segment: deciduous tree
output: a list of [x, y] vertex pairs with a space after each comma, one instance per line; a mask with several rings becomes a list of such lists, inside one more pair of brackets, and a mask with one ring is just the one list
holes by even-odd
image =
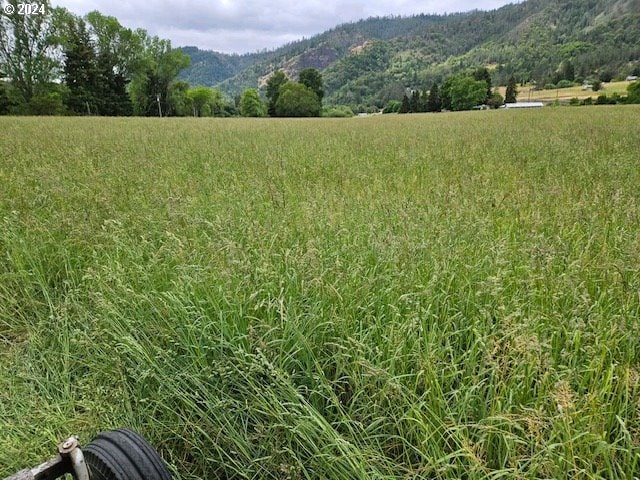
[[[29, 103], [39, 88], [44, 87], [55, 78], [60, 64], [55, 55], [57, 48], [57, 42], [55, 37], [56, 29], [52, 9], [48, 0], [40, 0], [38, 14], [25, 15], [21, 13], [18, 4], [23, 3], [18, 0], [8, 0], [6, 5], [10, 5], [14, 8], [5, 10], [0, 15], [0, 63], [24, 102]], [[6, 12], [12, 10], [12, 14]]]
[[193, 110], [193, 116], [198, 117], [205, 116], [202, 114], [207, 112], [205, 106], [209, 105], [208, 111], [210, 114], [213, 110], [211, 106], [214, 98], [214, 94], [212, 89], [204, 86], [198, 86], [189, 89], [186, 93], [187, 98], [189, 99]]
[[478, 105], [482, 105], [486, 99], [486, 82], [474, 80], [472, 77], [463, 76], [455, 78], [451, 86], [451, 102], [452, 110], [456, 111], [469, 110]]
[[258, 91], [255, 89], [248, 89], [243, 92], [240, 101], [240, 112], [243, 117], [264, 117], [267, 113], [267, 108], [263, 101], [260, 98]]
[[421, 112], [428, 112], [428, 105], [429, 93], [427, 89], [426, 88], [420, 93], [419, 110]]
[[316, 117], [320, 115], [321, 107], [321, 103], [316, 93], [304, 85], [296, 82], [288, 82], [281, 86], [276, 107], [276, 115], [286, 117]]
[[130, 82], [137, 72], [144, 68], [145, 54], [144, 40], [148, 38], [146, 31], [139, 29], [135, 31], [121, 25], [115, 17], [104, 15], [97, 11], [91, 11], [86, 16], [86, 21], [90, 25], [94, 43], [98, 54], [109, 58], [114, 73], [123, 77], [126, 82]]
[[152, 37], [147, 36], [145, 32], [142, 32], [144, 51], [144, 67], [133, 79], [130, 91], [136, 114], [147, 116], [164, 116], [170, 111], [169, 96], [169, 89], [171, 83], [182, 69], [187, 67], [190, 63], [190, 58], [179, 50], [171, 49], [171, 42], [156, 36]]
[[190, 116], [194, 114], [193, 111], [192, 101], [187, 94], [190, 88], [189, 83], [183, 80], [178, 80], [171, 83], [169, 90], [169, 103], [172, 107], [172, 110], [168, 113], [172, 116]]

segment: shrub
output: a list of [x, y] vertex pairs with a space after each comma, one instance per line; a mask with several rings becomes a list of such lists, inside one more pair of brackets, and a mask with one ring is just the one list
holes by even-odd
[[383, 111], [383, 114], [394, 113], [398, 113], [402, 105], [402, 102], [395, 100], [390, 100], [385, 107]]
[[613, 71], [608, 70], [599, 73], [599, 79], [603, 82], [611, 82], [614, 77]]
[[557, 88], [569, 88], [574, 86], [574, 82], [573, 82], [569, 80], [562, 80], [557, 84]]
[[63, 103], [61, 95], [57, 92], [50, 92], [50, 93], [34, 96], [29, 103], [27, 112], [32, 115], [62, 115], [66, 113], [66, 110]]
[[325, 107], [322, 112], [322, 117], [342, 118], [346, 118], [353, 117], [354, 113], [349, 106], [341, 105], [330, 107]]
[[490, 107], [494, 109], [496, 109], [500, 107], [505, 103], [504, 99], [501, 94], [496, 91], [494, 92], [493, 92], [491, 97], [487, 100], [486, 104]]
[[609, 98], [605, 93], [604, 95], [599, 95], [595, 103], [598, 105], [614, 105], [618, 102], [617, 101], [614, 97]]
[[627, 103], [640, 103], [640, 80], [632, 83], [628, 85], [627, 89], [628, 95], [627, 99]]

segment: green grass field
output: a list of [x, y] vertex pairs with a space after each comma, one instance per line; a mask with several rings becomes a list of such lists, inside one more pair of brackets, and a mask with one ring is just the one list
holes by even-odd
[[640, 467], [640, 108], [619, 106], [333, 119], [184, 119], [0, 118], [0, 478], [48, 458], [59, 440], [74, 432], [85, 442], [99, 431], [125, 425], [137, 429], [157, 447], [180, 479], [499, 479], [633, 479]]

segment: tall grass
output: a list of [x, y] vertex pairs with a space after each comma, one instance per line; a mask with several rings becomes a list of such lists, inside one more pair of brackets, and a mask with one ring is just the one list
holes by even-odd
[[124, 425], [140, 430], [161, 452], [179, 478], [367, 479], [372, 478], [634, 478], [640, 469], [640, 139], [635, 106], [546, 110], [531, 112], [489, 112], [327, 120], [244, 120], [54, 119], [0, 118], [0, 477], [45, 459], [59, 439], [76, 432], [85, 443], [98, 431]]

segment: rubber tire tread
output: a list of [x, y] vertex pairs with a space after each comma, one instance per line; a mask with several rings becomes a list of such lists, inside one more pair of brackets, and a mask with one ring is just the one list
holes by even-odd
[[125, 428], [101, 433], [85, 447], [82, 450], [89, 472], [90, 480], [171, 480], [171, 474], [160, 456], [146, 440], [134, 431]]

